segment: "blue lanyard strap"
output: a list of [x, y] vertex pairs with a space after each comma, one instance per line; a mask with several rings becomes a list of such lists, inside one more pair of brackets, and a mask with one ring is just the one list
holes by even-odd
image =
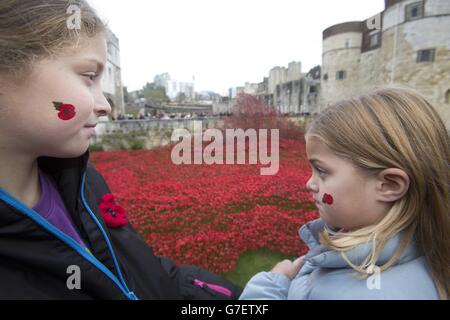
[[85, 185], [86, 171], [82, 178], [81, 193], [81, 197], [83, 204], [85, 208], [88, 212], [97, 225], [101, 232], [107, 244], [110, 253], [113, 259], [114, 264], [121, 282], [123, 286], [128, 293], [127, 296], [132, 300], [139, 300], [134, 293], [129, 290], [123, 277], [116, 256], [109, 239], [106, 233], [101, 224], [96, 216], [92, 211], [86, 201], [84, 194]]
[[138, 300], [135, 294], [122, 285], [115, 275], [105, 266], [92, 255], [88, 252], [87, 248], [83, 247], [76, 241], [54, 226], [36, 212], [12, 196], [7, 192], [0, 188], [0, 199], [26, 216], [69, 246], [76, 251], [76, 252], [102, 272], [115, 283], [128, 299], [133, 300]]

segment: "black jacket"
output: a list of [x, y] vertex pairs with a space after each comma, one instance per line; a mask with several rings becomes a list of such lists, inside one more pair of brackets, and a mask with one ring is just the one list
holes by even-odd
[[[36, 213], [4, 192], [0, 190], [0, 299], [167, 299], [235, 299], [239, 297], [241, 289], [221, 277], [199, 268], [187, 265], [177, 267], [171, 260], [155, 256], [150, 248], [130, 225], [113, 229], [107, 227], [98, 208], [102, 196], [111, 192], [101, 174], [88, 164], [89, 151], [82, 156], [74, 159], [60, 159], [44, 157], [38, 159], [39, 167], [54, 179], [69, 212], [80, 235], [91, 251], [92, 255], [73, 245], [74, 241], [49, 224]], [[206, 285], [200, 287], [193, 284], [195, 279], [227, 288], [232, 291], [232, 296], [228, 297]], [[76, 266], [79, 270], [81, 290], [68, 285], [69, 278], [76, 273], [69, 266]]]

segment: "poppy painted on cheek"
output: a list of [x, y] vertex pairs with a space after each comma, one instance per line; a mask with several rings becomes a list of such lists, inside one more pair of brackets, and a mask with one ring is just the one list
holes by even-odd
[[74, 105], [69, 104], [65, 104], [61, 102], [53, 102], [54, 106], [54, 107], [58, 112], [59, 110], [58, 116], [60, 119], [65, 121], [70, 120], [74, 118], [76, 114]]
[[322, 200], [324, 204], [332, 205], [334, 201], [333, 197], [330, 195], [325, 193]]

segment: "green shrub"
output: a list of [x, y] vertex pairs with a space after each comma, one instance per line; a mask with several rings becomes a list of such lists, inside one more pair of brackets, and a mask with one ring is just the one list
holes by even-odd
[[91, 144], [89, 147], [89, 151], [91, 152], [104, 151], [103, 145], [98, 143], [94, 144]]
[[101, 144], [104, 152], [105, 151], [132, 150], [139, 150], [144, 149], [145, 145], [143, 139], [145, 137], [145, 133], [141, 132], [134, 132], [128, 133], [120, 132], [116, 132], [118, 131], [102, 136]]

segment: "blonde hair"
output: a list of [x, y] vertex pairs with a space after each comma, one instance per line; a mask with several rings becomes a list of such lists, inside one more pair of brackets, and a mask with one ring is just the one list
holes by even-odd
[[[1, 0], [0, 5], [0, 74], [7, 75], [12, 75], [16, 78], [20, 78], [31, 71], [34, 62], [56, 55], [63, 54], [65, 49], [76, 47], [88, 38], [92, 37], [105, 30], [106, 26], [91, 7], [83, 0]], [[71, 15], [68, 9], [72, 5], [80, 9], [80, 28], [69, 28], [67, 22]]]
[[[450, 274], [450, 139], [444, 123], [435, 110], [421, 95], [414, 90], [402, 87], [390, 87], [380, 89], [355, 98], [339, 102], [326, 109], [308, 125], [307, 134], [318, 138], [338, 155], [351, 161], [353, 165], [369, 175], [376, 174], [387, 168], [398, 168], [407, 173], [410, 179], [410, 185], [406, 194], [394, 204], [384, 218], [376, 224], [345, 233], [332, 231], [325, 229], [320, 235], [321, 243], [341, 253], [350, 266], [360, 274], [367, 276], [366, 268], [376, 263], [388, 240], [399, 232], [402, 239], [395, 253], [380, 269], [384, 271], [396, 263], [410, 242], [416, 241], [426, 257], [441, 299], [448, 299]], [[356, 266], [346, 257], [345, 252], [361, 244], [373, 242], [373, 249], [362, 265]]]

